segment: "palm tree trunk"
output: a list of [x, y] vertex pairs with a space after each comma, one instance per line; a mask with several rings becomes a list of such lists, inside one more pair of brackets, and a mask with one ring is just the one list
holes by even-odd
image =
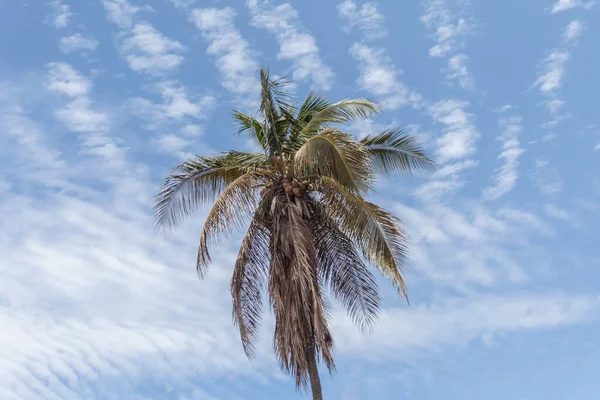
[[309, 347], [307, 356], [308, 358], [308, 371], [312, 394], [314, 400], [323, 400], [322, 390], [318, 370], [318, 366], [316, 360], [315, 349], [314, 344], [314, 340], [311, 336], [311, 344]]

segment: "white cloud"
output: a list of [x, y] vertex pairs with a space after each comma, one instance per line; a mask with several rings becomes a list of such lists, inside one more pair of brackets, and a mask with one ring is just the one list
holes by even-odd
[[55, 112], [55, 117], [71, 131], [83, 134], [84, 153], [94, 155], [104, 160], [114, 168], [122, 167], [126, 150], [118, 145], [115, 141], [107, 135], [110, 124], [110, 119], [108, 114], [93, 107], [89, 94], [91, 87], [91, 82], [67, 63], [50, 63], [46, 65], [48, 70], [46, 82], [46, 86], [49, 91], [64, 94], [73, 99], [59, 107]]
[[459, 47], [464, 45], [462, 37], [469, 33], [470, 29], [465, 19], [454, 16], [450, 13], [444, 0], [422, 0], [426, 10], [421, 20], [429, 30], [434, 31], [436, 39], [436, 45], [429, 49], [429, 54], [434, 57], [439, 57], [446, 56], [453, 52]]
[[86, 37], [79, 33], [66, 37], [61, 38], [59, 44], [59, 48], [63, 53], [68, 54], [77, 51], [94, 51], [98, 45], [98, 41], [90, 37]]
[[207, 8], [194, 10], [191, 15], [196, 26], [201, 32], [204, 38], [210, 42], [207, 52], [218, 57], [216, 64], [223, 77], [222, 85], [232, 93], [249, 96], [244, 102], [254, 101], [259, 91], [258, 72], [259, 68], [257, 62], [252, 58], [248, 43], [235, 27], [234, 20], [236, 13], [234, 9], [228, 7], [223, 9]]
[[367, 40], [373, 40], [385, 37], [387, 33], [384, 26], [384, 17], [373, 3], [365, 3], [360, 8], [351, 0], [346, 0], [337, 6], [338, 17], [343, 20], [343, 30], [349, 33], [352, 28], [357, 27], [362, 31]]
[[187, 90], [175, 81], [163, 81], [149, 87], [151, 91], [159, 93], [163, 100], [163, 103], [155, 103], [141, 97], [137, 97], [132, 100], [132, 112], [141, 116], [147, 121], [150, 121], [154, 124], [160, 124], [172, 120], [176, 121], [188, 118], [198, 119], [206, 119], [214, 107], [215, 99], [211, 96], [207, 95], [203, 96], [195, 96], [191, 100]]
[[422, 2], [425, 8], [425, 14], [420, 18], [426, 28], [435, 33], [436, 44], [428, 50], [431, 57], [448, 57], [447, 66], [441, 70], [449, 81], [456, 80], [463, 89], [472, 89], [474, 80], [467, 66], [469, 58], [466, 54], [456, 52], [464, 46], [464, 37], [470, 33], [470, 27], [465, 19], [452, 14], [449, 9], [445, 0], [423, 0]]
[[183, 61], [183, 57], [177, 53], [184, 51], [185, 47], [177, 41], [171, 40], [166, 37], [154, 28], [148, 23], [142, 22], [135, 25], [131, 32], [131, 36], [126, 39], [123, 44], [123, 49], [126, 54], [126, 58], [130, 68], [136, 72], [141, 72], [158, 73], [171, 70], [175, 68]]
[[545, 195], [553, 195], [561, 192], [563, 188], [563, 181], [558, 170], [554, 167], [546, 160], [536, 159], [534, 168], [530, 173], [530, 177], [535, 183], [540, 192]]
[[297, 81], [304, 81], [310, 79], [315, 88], [326, 90], [330, 89], [333, 83], [334, 75], [330, 67], [323, 63], [319, 55], [319, 49], [313, 36], [307, 32], [300, 22], [298, 12], [288, 3], [271, 8], [265, 1], [258, 5], [258, 0], [248, 0], [247, 4], [251, 13], [251, 24], [256, 27], [263, 28], [275, 35], [280, 47], [276, 58], [293, 61], [293, 68], [292, 78]]
[[521, 225], [521, 228], [526, 227], [531, 230], [535, 230], [547, 236], [555, 236], [556, 234], [554, 227], [544, 221], [539, 217], [531, 213], [512, 208], [503, 208], [498, 211], [498, 215], [513, 223]]
[[447, 79], [458, 81], [460, 86], [464, 89], [473, 89], [473, 77], [469, 71], [467, 65], [470, 59], [466, 55], [461, 53], [453, 56], [448, 59], [448, 65], [447, 69], [443, 70], [447, 75]]
[[68, 64], [64, 63], [50, 63], [46, 66], [48, 67], [48, 72], [46, 85], [49, 90], [65, 94], [71, 97], [77, 97], [86, 95], [90, 89], [91, 85], [90, 81], [77, 72], [75, 69]]
[[600, 306], [600, 299], [595, 296], [571, 296], [562, 294], [554, 295], [515, 294], [511, 295], [477, 295], [459, 299], [450, 299], [442, 303], [408, 309], [396, 309], [386, 310], [380, 318], [372, 335], [363, 335], [353, 332], [349, 318], [341, 317], [335, 321], [336, 331], [346, 332], [335, 340], [341, 354], [359, 356], [375, 361], [405, 360], [408, 355], [422, 356], [424, 351], [429, 353], [442, 351], [450, 347], [462, 347], [476, 341], [494, 336], [528, 330], [541, 330], [559, 326], [575, 324], [595, 320]]
[[566, 221], [571, 219], [571, 217], [569, 213], [561, 208], [560, 208], [554, 204], [550, 203], [544, 205], [544, 211], [550, 216], [554, 218]]
[[451, 160], [461, 159], [476, 152], [475, 142], [480, 136], [474, 124], [472, 115], [465, 111], [469, 102], [454, 100], [445, 100], [434, 104], [429, 107], [429, 112], [435, 122], [439, 123], [444, 125], [444, 135], [436, 140], [437, 148], [436, 150], [438, 163], [442, 164]]
[[518, 138], [522, 128], [522, 120], [520, 117], [502, 118], [499, 123], [502, 130], [502, 135], [498, 138], [502, 143], [502, 151], [498, 157], [504, 162], [495, 173], [493, 185], [486, 188], [483, 192], [483, 198], [489, 200], [494, 200], [502, 196], [511, 190], [515, 185], [518, 178], [518, 173], [517, 169], [519, 165], [518, 159], [525, 150], [520, 145]]
[[569, 52], [565, 51], [554, 51], [545, 59], [545, 72], [537, 79], [535, 84], [539, 86], [541, 92], [546, 94], [553, 92], [561, 88], [565, 74], [565, 63], [569, 60], [570, 56]]
[[558, 98], [565, 79], [567, 63], [571, 57], [572, 48], [577, 44], [579, 38], [584, 30], [584, 26], [582, 22], [578, 20], [573, 20], [563, 30], [563, 41], [564, 47], [553, 50], [550, 54], [544, 61], [542, 65], [542, 70], [532, 87], [538, 87], [540, 91], [547, 99], [545, 104], [547, 109], [552, 115], [556, 115], [559, 110], [565, 103]]
[[404, 83], [398, 81], [397, 76], [399, 73], [389, 58], [382, 49], [376, 49], [361, 43], [354, 43], [350, 49], [350, 53], [354, 59], [359, 62], [360, 76], [357, 81], [360, 88], [367, 91], [378, 98], [383, 108], [394, 109], [410, 105], [414, 108], [420, 108], [423, 104], [422, 96], [417, 93], [408, 89]]
[[585, 28], [584, 24], [578, 20], [573, 20], [564, 28], [563, 35], [563, 41], [568, 44], [572, 44], [576, 43], [582, 34]]
[[[443, 199], [422, 203], [418, 209], [397, 203], [392, 209], [403, 222], [409, 235], [408, 257], [410, 261], [411, 274], [415, 274], [418, 282], [420, 276], [426, 277], [428, 282], [462, 292], [468, 292], [486, 287], [491, 287], [506, 283], [519, 284], [527, 281], [536, 270], [524, 268], [523, 262], [532, 258], [541, 263], [547, 262], [544, 258], [544, 253], [536, 246], [535, 241], [540, 235], [553, 236], [557, 233], [553, 226], [533, 214], [517, 209], [506, 209], [497, 210], [489, 209], [477, 202], [467, 201], [450, 203], [446, 195]], [[437, 180], [442, 185], [448, 180]]]
[[590, 9], [595, 5], [596, 1], [569, 0], [558, 0], [552, 7], [551, 13], [555, 13], [562, 12], [571, 9], [575, 8], [579, 8]]
[[116, 24], [122, 28], [131, 28], [132, 24], [132, 17], [140, 10], [139, 7], [134, 6], [130, 4], [127, 0], [103, 0], [103, 4], [109, 20]]
[[64, 28], [69, 25], [69, 20], [72, 15], [69, 5], [64, 3], [62, 0], [52, 0], [50, 4], [53, 10], [52, 19], [53, 17], [53, 23], [56, 28]]
[[[0, 82], [0, 129], [3, 133], [0, 149], [0, 156], [4, 159], [13, 160], [3, 164], [0, 170], [4, 179], [0, 179], [3, 192], [9, 191], [14, 184], [22, 185], [29, 181], [34, 182], [37, 187], [47, 187], [66, 188], [68, 184], [67, 179], [63, 175], [66, 164], [62, 158], [61, 152], [48, 144], [48, 135], [40, 125], [31, 120], [28, 110], [21, 105], [22, 86], [12, 82]], [[6, 180], [14, 178], [14, 183]], [[28, 92], [25, 96], [29, 96]]]

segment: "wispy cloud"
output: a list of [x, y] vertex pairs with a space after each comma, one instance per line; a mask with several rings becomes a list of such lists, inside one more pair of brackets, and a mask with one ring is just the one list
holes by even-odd
[[76, 34], [69, 36], [61, 38], [59, 44], [59, 48], [63, 53], [68, 54], [78, 51], [88, 51], [90, 52], [95, 51], [98, 45], [98, 41], [91, 37], [87, 37], [77, 32]]
[[498, 157], [503, 163], [497, 170], [494, 176], [492, 185], [483, 190], [483, 198], [487, 200], [494, 200], [509, 192], [516, 184], [518, 177], [519, 158], [525, 150], [521, 146], [518, 138], [522, 128], [522, 119], [519, 117], [511, 117], [507, 118], [502, 118], [499, 122], [502, 133], [498, 139], [502, 142], [502, 151]]
[[596, 1], [569, 0], [557, 0], [552, 7], [551, 11], [553, 14], [565, 11], [570, 9], [577, 8], [591, 9], [596, 3]]
[[371, 360], [406, 360], [407, 356], [442, 351], [449, 347], [463, 346], [475, 341], [485, 341], [496, 335], [504, 335], [521, 331], [533, 330], [537, 331], [559, 326], [577, 324], [595, 320], [600, 306], [600, 299], [595, 296], [556, 294], [519, 294], [505, 295], [477, 295], [459, 299], [450, 299], [440, 304], [419, 307], [408, 310], [396, 309], [384, 311], [373, 335], [361, 335], [351, 330], [351, 321], [346, 317], [340, 315], [336, 322], [336, 329], [347, 334], [339, 335], [337, 342], [343, 354], [361, 356]]
[[564, 183], [557, 168], [550, 165], [549, 160], [536, 159], [534, 168], [530, 173], [530, 177], [535, 183], [540, 192], [545, 195], [553, 195], [561, 192], [563, 188]]
[[473, 86], [474, 79], [468, 69], [469, 58], [466, 54], [457, 52], [465, 45], [465, 37], [471, 32], [471, 28], [465, 18], [456, 15], [451, 12], [445, 0], [423, 0], [422, 2], [425, 8], [425, 14], [421, 17], [421, 21], [435, 36], [436, 44], [428, 50], [431, 57], [447, 57], [447, 67], [441, 69], [449, 81], [456, 80], [463, 89], [471, 89]]
[[62, 0], [51, 0], [50, 4], [52, 8], [52, 19], [53, 25], [57, 28], [64, 28], [69, 25], [69, 21], [72, 15], [69, 5]]
[[378, 39], [386, 36], [387, 32], [384, 26], [384, 17], [377, 8], [374, 3], [366, 3], [359, 7], [353, 0], [346, 0], [337, 6], [338, 17], [342, 20], [342, 29], [347, 32], [351, 32], [352, 28], [357, 27], [363, 32], [365, 39], [370, 40]]
[[383, 49], [378, 49], [359, 43], [354, 43], [350, 49], [350, 53], [354, 59], [359, 62], [360, 76], [357, 81], [360, 88], [370, 93], [378, 98], [383, 108], [390, 109], [396, 109], [406, 106], [411, 106], [414, 108], [419, 108], [423, 106], [423, 100], [421, 95], [407, 88], [405, 84], [399, 81], [397, 77], [400, 72], [396, 68]]
[[465, 111], [469, 104], [467, 101], [450, 100], [446, 100], [434, 104], [429, 107], [429, 112], [435, 122], [444, 125], [444, 135], [436, 140], [437, 150], [436, 148], [438, 162], [443, 164], [448, 161], [460, 159], [476, 153], [476, 149], [475, 144], [480, 135], [475, 126], [473, 120], [473, 115]]
[[110, 123], [108, 114], [93, 107], [89, 94], [91, 87], [91, 82], [77, 71], [70, 64], [54, 62], [47, 65], [48, 71], [46, 85], [49, 91], [68, 96], [70, 100], [56, 110], [55, 116], [60, 121], [71, 131], [82, 134], [82, 141], [84, 145], [84, 153], [94, 155], [101, 158], [107, 163], [116, 168], [121, 167], [125, 156], [125, 149], [121, 147], [107, 135]]
[[402, 220], [410, 234], [410, 246], [408, 254], [412, 265], [418, 266], [418, 273], [437, 285], [464, 292], [469, 292], [479, 287], [491, 287], [504, 283], [524, 283], [533, 271], [526, 271], [521, 264], [521, 260], [531, 257], [541, 260], [543, 257], [535, 243], [541, 234], [550, 237], [554, 236], [556, 232], [552, 225], [526, 210], [506, 209], [495, 210], [473, 201], [450, 201], [446, 198], [425, 202], [417, 208], [395, 203], [393, 210]]
[[566, 26], [563, 32], [563, 41], [567, 44], [575, 44], [578, 40], [582, 34], [585, 28], [584, 24], [579, 20], [573, 20]]
[[256, 27], [264, 28], [275, 36], [279, 44], [279, 52], [276, 58], [293, 61], [292, 78], [297, 81], [303, 81], [310, 80], [315, 88], [326, 90], [331, 88], [334, 78], [334, 72], [321, 59], [318, 46], [315, 39], [300, 22], [298, 13], [288, 2], [272, 8], [266, 1], [262, 2], [258, 0], [248, 0], [247, 4], [251, 14], [251, 24]]
[[[420, 94], [411, 90], [402, 82], [397, 77], [403, 73], [394, 64], [384, 49], [371, 46], [362, 41], [353, 43], [348, 51], [357, 62], [360, 73], [357, 83], [359, 87], [377, 98], [382, 108], [392, 110], [407, 106], [418, 108], [423, 107], [424, 100]], [[341, 21], [342, 29], [348, 32], [351, 27], [358, 26], [366, 40], [375, 40], [383, 37], [385, 32], [384, 19], [374, 3], [367, 3], [359, 8], [353, 1], [347, 0], [337, 6], [338, 17]]]
[[453, 56], [448, 59], [448, 68], [443, 70], [447, 75], [449, 79], [458, 81], [460, 86], [464, 89], [470, 89], [474, 86], [473, 82], [473, 78], [469, 71], [467, 66], [469, 61], [469, 59], [466, 55], [461, 53]]
[[109, 20], [124, 29], [131, 28], [133, 21], [132, 19], [134, 15], [140, 11], [140, 8], [131, 4], [126, 0], [103, 0], [103, 4]]
[[[3, 191], [10, 191], [11, 187], [21, 185], [29, 181], [33, 182], [40, 187], [51, 187], [64, 188], [68, 186], [66, 177], [62, 176], [66, 165], [59, 150], [50, 146], [48, 134], [39, 124], [32, 120], [28, 109], [23, 106], [21, 97], [27, 98], [31, 93], [23, 93], [23, 87], [13, 82], [0, 82], [0, 128], [3, 133], [0, 149], [0, 156], [9, 162], [4, 163], [1, 169], [3, 177], [2, 181]], [[35, 90], [43, 90], [43, 87], [36, 87]]]
[[571, 217], [569, 213], [565, 210], [551, 203], [549, 203], [544, 205], [544, 209], [545, 213], [554, 218], [559, 219], [564, 221], [568, 221]]
[[197, 9], [192, 12], [192, 19], [206, 40], [210, 43], [207, 49], [207, 53], [218, 57], [216, 64], [223, 77], [222, 84], [226, 89], [235, 94], [247, 96], [244, 102], [254, 102], [259, 89], [258, 74], [258, 64], [253, 58], [248, 44], [234, 24], [236, 13], [233, 8], [228, 7], [221, 9], [211, 8]]
[[180, 42], [169, 39], [148, 23], [144, 22], [140, 22], [135, 25], [131, 32], [131, 36], [125, 39], [123, 43], [123, 50], [126, 55], [126, 59], [131, 69], [136, 72], [158, 73], [171, 70], [175, 68], [183, 61], [183, 57], [179, 54], [186, 49]]
[[566, 66], [568, 61], [571, 57], [571, 51], [576, 44], [584, 29], [583, 23], [578, 20], [574, 20], [563, 29], [562, 40], [564, 47], [554, 49], [547, 57], [542, 64], [542, 70], [535, 82], [533, 86], [538, 87], [540, 91], [547, 99], [545, 104], [547, 109], [552, 115], [556, 115], [560, 109], [564, 105], [564, 101], [559, 98], [561, 88], [562, 88], [566, 74]]

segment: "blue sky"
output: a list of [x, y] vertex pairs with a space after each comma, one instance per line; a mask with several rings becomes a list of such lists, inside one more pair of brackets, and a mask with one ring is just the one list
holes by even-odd
[[269, 65], [273, 73], [293, 78], [298, 99], [313, 89], [333, 99], [364, 97], [380, 102], [383, 112], [375, 118], [354, 123], [346, 129], [358, 136], [400, 125], [421, 138], [440, 166], [434, 174], [381, 182], [375, 199], [404, 220], [411, 238], [411, 264], [407, 276], [411, 307], [404, 305], [385, 281], [380, 281], [385, 307], [372, 333], [362, 335], [337, 308], [332, 319], [338, 370], [333, 379], [322, 373], [327, 399], [481, 399], [547, 400], [591, 398], [600, 391], [597, 375], [600, 364], [600, 255], [598, 251], [600, 123], [597, 111], [600, 66], [598, 5], [586, 0], [484, 1], [450, 0], [307, 2], [156, 0], [5, 0], [0, 3], [0, 322], [0, 399], [300, 399], [292, 381], [280, 373], [271, 350], [271, 319], [267, 316], [255, 360], [247, 361], [231, 320], [228, 284], [239, 238], [220, 244], [206, 281], [197, 281], [194, 269], [196, 245], [206, 209], [166, 238], [153, 233], [151, 199], [169, 169], [190, 155], [253, 147], [245, 139], [232, 136], [231, 108], [251, 111], [256, 107], [259, 65]]

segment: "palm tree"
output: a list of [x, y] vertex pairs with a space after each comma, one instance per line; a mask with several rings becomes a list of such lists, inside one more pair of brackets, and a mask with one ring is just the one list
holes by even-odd
[[299, 108], [294, 106], [284, 88], [286, 81], [271, 79], [267, 71], [261, 69], [261, 99], [259, 117], [254, 117], [235, 110], [233, 114], [241, 134], [249, 134], [262, 149], [261, 153], [233, 151], [209, 157], [198, 156], [177, 166], [166, 179], [156, 198], [155, 211], [157, 226], [163, 228], [174, 226], [200, 205], [214, 201], [201, 234], [197, 263], [198, 275], [203, 278], [210, 262], [208, 246], [250, 221], [236, 261], [231, 282], [234, 321], [239, 329], [243, 347], [248, 357], [252, 357], [261, 317], [263, 289], [267, 290], [275, 319], [274, 350], [282, 369], [295, 377], [297, 389], [311, 387], [313, 399], [323, 399], [317, 364], [322, 359], [331, 374], [334, 370], [333, 341], [329, 330], [326, 293], [332, 293], [361, 328], [370, 327], [379, 310], [380, 302], [377, 286], [368, 265], [374, 266], [392, 281], [402, 296], [408, 300], [402, 272], [406, 249], [405, 234], [397, 218], [364, 198], [373, 189], [377, 171], [391, 175], [433, 168], [433, 162], [425, 154], [418, 142], [397, 128], [357, 140], [335, 127], [355, 119], [367, 117], [377, 112], [376, 104], [363, 99], [344, 100], [333, 104], [318, 95], [310, 94]]

